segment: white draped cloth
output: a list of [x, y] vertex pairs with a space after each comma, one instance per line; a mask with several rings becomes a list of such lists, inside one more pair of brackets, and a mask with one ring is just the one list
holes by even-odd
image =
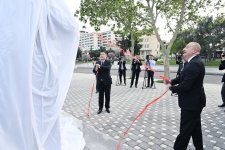
[[62, 0], [0, 0], [0, 150], [61, 150], [60, 138], [59, 115], [61, 109], [67, 93], [72, 76], [79, 40], [79, 34], [78, 25]]

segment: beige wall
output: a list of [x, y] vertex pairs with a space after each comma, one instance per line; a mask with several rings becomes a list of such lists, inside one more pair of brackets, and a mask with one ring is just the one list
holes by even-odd
[[152, 34], [154, 35], [149, 36], [143, 35], [141, 38], [142, 40], [143, 41], [139, 43], [142, 44], [142, 48], [140, 50], [140, 56], [141, 58], [145, 58], [146, 55], [150, 55], [150, 54], [154, 56], [158, 56], [160, 53], [160, 44], [157, 39], [156, 36], [157, 35]]

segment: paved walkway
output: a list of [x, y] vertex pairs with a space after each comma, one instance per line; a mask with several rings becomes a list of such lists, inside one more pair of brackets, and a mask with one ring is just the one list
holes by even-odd
[[[116, 76], [113, 76], [113, 82], [111, 94], [111, 113], [109, 114], [104, 111], [101, 114], [97, 115], [98, 105], [98, 94], [94, 94], [92, 100], [91, 115], [89, 118], [85, 115], [88, 105], [88, 101], [90, 97], [91, 85], [95, 80], [95, 76], [90, 74], [81, 74], [75, 73], [73, 77], [71, 85], [63, 108], [65, 111], [71, 114], [75, 117], [83, 121], [83, 123], [92, 127], [96, 130], [105, 135], [118, 141], [124, 131], [131, 123], [135, 117], [145, 105], [158, 96], [164, 91], [165, 85], [161, 83], [156, 83], [156, 89], [141, 89], [143, 79], [140, 79], [138, 88], [129, 88], [130, 79], [127, 82], [127, 86], [115, 86]], [[148, 108], [146, 112], [133, 124], [130, 131], [122, 143], [126, 150], [172, 150], [173, 148], [174, 141], [179, 132], [180, 109], [178, 108], [177, 97], [173, 96], [172, 97], [169, 91], [163, 98]], [[203, 137], [205, 150], [225, 150], [225, 110], [216, 106], [221, 103], [220, 93], [221, 85], [217, 84], [204, 84], [207, 98], [207, 104], [202, 113], [202, 123]], [[194, 149], [191, 141], [188, 149]], [[116, 144], [115, 147], [111, 147], [107, 150], [116, 150]]]
[[[221, 71], [217, 68], [219, 67], [206, 67], [206, 74], [211, 75], [223, 75], [224, 73], [224, 71]], [[92, 62], [88, 63], [76, 64], [76, 66], [74, 67], [79, 68], [92, 68], [93, 70], [93, 63]], [[156, 65], [155, 67], [155, 71], [159, 72], [163, 72], [164, 70], [164, 69], [163, 65]], [[170, 67], [170, 71], [173, 72], [177, 72], [178, 68], [178, 65], [171, 65]], [[118, 70], [117, 60], [116, 62], [115, 60], [114, 64], [111, 69], [115, 69]], [[127, 69], [130, 69], [130, 65], [126, 65]], [[144, 66], [141, 66], [141, 69], [144, 70]]]

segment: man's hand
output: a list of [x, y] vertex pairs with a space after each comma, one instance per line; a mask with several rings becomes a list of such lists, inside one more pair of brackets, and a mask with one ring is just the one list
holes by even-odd
[[100, 67], [100, 65], [99, 64], [95, 64], [96, 68], [95, 66], [95, 69], [97, 72]]
[[167, 79], [165, 79], [165, 84], [171, 84], [171, 80]]

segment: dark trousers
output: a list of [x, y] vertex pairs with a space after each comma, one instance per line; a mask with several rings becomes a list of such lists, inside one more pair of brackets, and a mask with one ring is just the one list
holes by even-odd
[[99, 81], [96, 75], [96, 92], [99, 92]]
[[148, 80], [147, 85], [148, 88], [150, 85], [150, 77], [151, 79], [151, 88], [153, 86], [154, 82], [154, 72], [149, 70], [147, 72], [148, 78], [147, 82]]
[[134, 80], [134, 78], [136, 78], [135, 82], [135, 86], [137, 86], [139, 77], [140, 71], [132, 71], [131, 85], [132, 87]]
[[180, 133], [177, 137], [174, 146], [174, 150], [186, 150], [187, 147], [190, 139], [192, 136], [194, 147], [195, 145], [196, 150], [203, 150], [202, 129], [201, 131], [201, 111], [190, 111], [182, 109], [181, 110], [181, 114], [180, 129]]
[[225, 84], [224, 82], [221, 90], [221, 95], [223, 103], [224, 105], [225, 103]]
[[119, 74], [120, 84], [122, 83], [122, 75], [124, 78], [124, 84], [126, 84], [126, 71], [124, 70], [119, 70]]
[[103, 82], [99, 82], [99, 109], [103, 109], [104, 101], [104, 94], [105, 96], [105, 107], [106, 109], [110, 108], [110, 96], [111, 88], [111, 84], [107, 85], [103, 84]]

